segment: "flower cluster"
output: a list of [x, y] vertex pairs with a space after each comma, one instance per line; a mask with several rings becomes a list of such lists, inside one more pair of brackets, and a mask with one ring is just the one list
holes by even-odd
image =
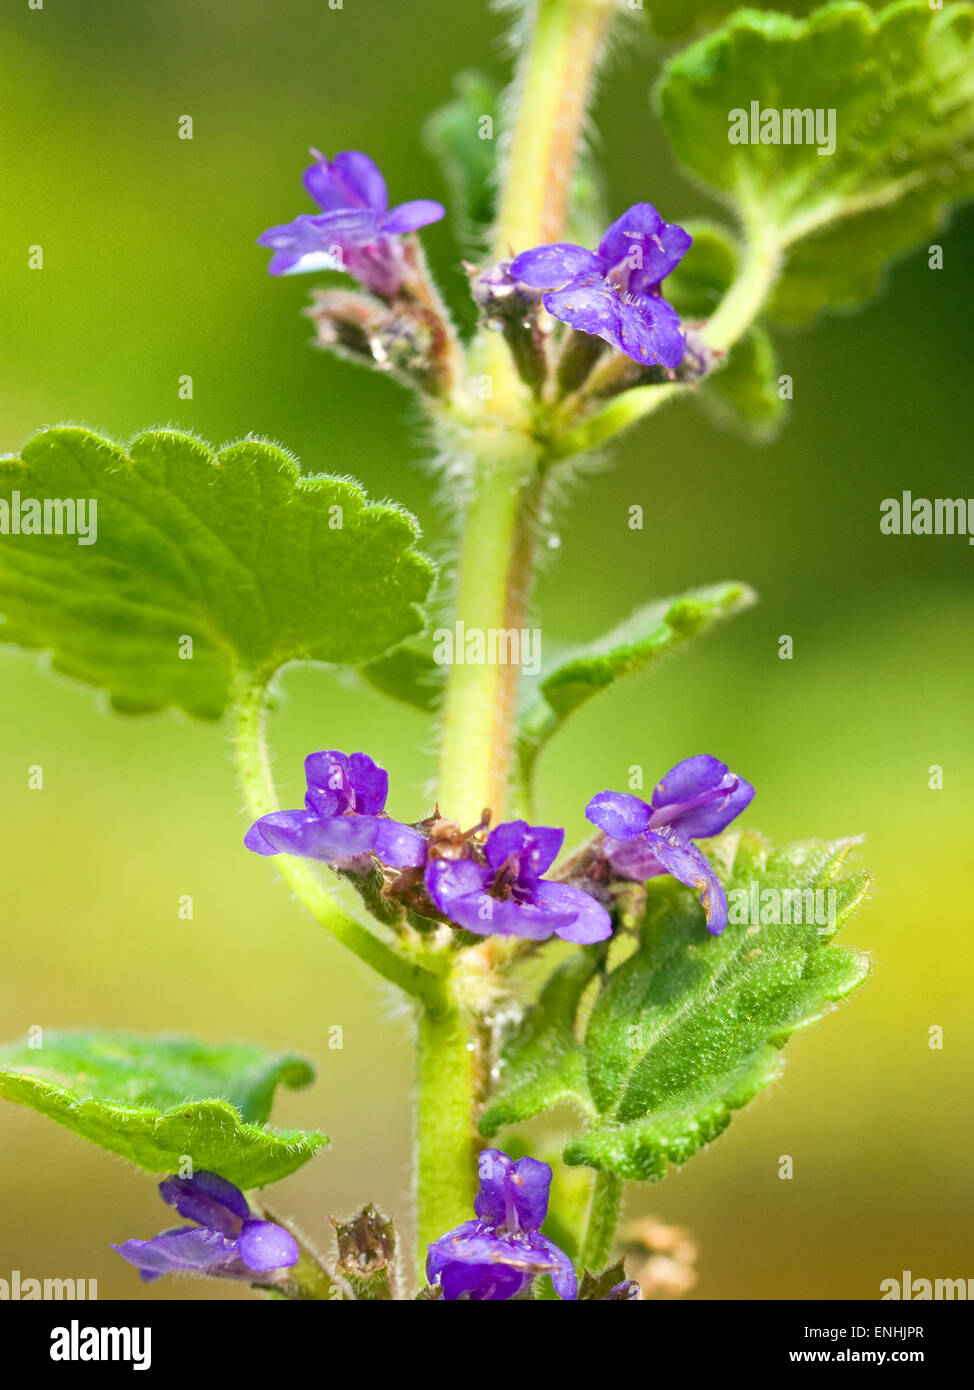
[[[390, 209], [385, 180], [373, 161], [361, 151], [343, 151], [330, 160], [313, 148], [314, 163], [304, 173], [304, 187], [321, 209], [264, 231], [257, 241], [273, 251], [269, 271], [277, 276], [331, 269], [346, 272], [375, 298], [371, 300], [345, 294], [319, 293], [311, 313], [318, 327], [320, 343], [393, 368], [424, 389], [437, 389], [452, 377], [442, 357], [444, 344], [453, 337], [407, 235], [446, 216], [442, 204], [428, 199], [411, 200]], [[662, 283], [688, 251], [693, 239], [681, 226], [665, 222], [651, 203], [636, 203], [607, 229], [595, 251], [564, 242], [525, 249], [512, 258], [483, 269], [470, 266], [472, 294], [490, 324], [503, 329], [520, 374], [539, 392], [548, 373], [537, 325], [537, 309], [542, 303], [550, 314], [584, 335], [599, 338], [642, 367], [673, 371], [687, 359], [699, 374], [706, 364], [697, 364], [676, 310], [661, 294]], [[407, 309], [391, 320], [376, 315], [376, 298], [393, 311]]]
[[[563, 847], [565, 830], [517, 820], [496, 825], [484, 838], [482, 825], [467, 832], [437, 814], [415, 825], [387, 817], [388, 775], [367, 754], [321, 751], [305, 759], [307, 789], [304, 808], [269, 813], [253, 824], [244, 839], [247, 848], [260, 855], [288, 854], [320, 860], [354, 874], [367, 874], [376, 860], [382, 868], [399, 872], [388, 878], [386, 892], [419, 910], [479, 935], [515, 936], [540, 941], [555, 935], [580, 945], [608, 939], [613, 923], [592, 876], [586, 875], [584, 888], [562, 878], [545, 878]], [[693, 840], [717, 835], [751, 802], [754, 788], [711, 755], [697, 755], [674, 766], [659, 783], [648, 803], [631, 794], [602, 791], [587, 804], [586, 817], [605, 834], [595, 848], [597, 858], [608, 867], [603, 878], [642, 881], [667, 872], [700, 892], [710, 931], [718, 934], [726, 923], [726, 899], [716, 874]]]
[[479, 1155], [479, 1188], [474, 1207], [476, 1216], [429, 1245], [426, 1269], [431, 1284], [440, 1286], [445, 1300], [504, 1301], [526, 1292], [536, 1276], [548, 1273], [561, 1300], [575, 1300], [578, 1282], [570, 1258], [539, 1231], [547, 1213], [552, 1172], [548, 1164], [527, 1156], [515, 1162], [501, 1150], [487, 1149]]
[[190, 1177], [168, 1177], [158, 1187], [163, 1200], [187, 1220], [196, 1224], [169, 1229], [146, 1241], [131, 1239], [112, 1248], [139, 1271], [144, 1282], [151, 1282], [168, 1273], [184, 1272], [266, 1283], [268, 1274], [295, 1266], [300, 1255], [297, 1243], [286, 1229], [274, 1223], [253, 1217], [244, 1194], [233, 1184], [215, 1174], [201, 1170]]

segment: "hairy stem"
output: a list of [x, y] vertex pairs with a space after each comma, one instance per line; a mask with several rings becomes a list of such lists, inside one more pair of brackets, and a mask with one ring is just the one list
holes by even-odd
[[596, 66], [612, 16], [613, 0], [535, 0], [532, 32], [516, 76], [515, 97], [519, 116], [511, 138], [495, 232], [494, 251], [498, 259], [539, 244], [556, 241], [562, 232], [576, 155], [583, 131]]
[[601, 1273], [608, 1263], [619, 1217], [623, 1187], [622, 1179], [604, 1170], [596, 1171], [592, 1186], [586, 1227], [577, 1262], [580, 1271], [587, 1270], [596, 1275]]
[[463, 638], [473, 631], [483, 635], [523, 629], [526, 625], [541, 484], [537, 474], [538, 447], [513, 431], [498, 429], [481, 433], [474, 444], [471, 489], [458, 576], [455, 616], [456, 648], [448, 677], [441, 730], [439, 796], [442, 812], [466, 825], [476, 823], [485, 807], [490, 808], [495, 822], [504, 815], [507, 800], [520, 667], [516, 661], [464, 661]]
[[[304, 860], [281, 854], [276, 857], [276, 867], [298, 899], [326, 930], [368, 966], [409, 994], [418, 997], [435, 1011], [444, 1007], [443, 981], [439, 976], [410, 958], [407, 954], [376, 936], [343, 909]], [[264, 731], [266, 683], [257, 681], [242, 683], [235, 704], [236, 719], [235, 738], [236, 762], [249, 813], [255, 819], [278, 809]]]
[[[480, 377], [482, 406], [473, 418], [448, 423], [447, 429], [459, 429], [468, 482], [455, 603], [455, 642], [463, 646], [458, 624], [485, 637], [525, 627], [542, 496], [543, 448], [535, 429], [535, 402], [518, 375], [501, 336], [488, 330], [474, 343], [467, 366], [470, 377]], [[504, 175], [494, 240], [497, 257], [559, 238], [563, 228], [569, 187], [597, 62], [612, 14], [613, 0], [535, 0], [531, 33], [516, 81], [517, 114]], [[420, 1012], [416, 1168], [420, 1265], [430, 1242], [471, 1217], [475, 1190], [476, 1118], [480, 1026], [458, 999], [437, 1015]], [[519, 663], [454, 661], [448, 673], [440, 736], [439, 801], [444, 814], [472, 826], [489, 806], [495, 824], [504, 817], [513, 762]]]
[[476, 1089], [476, 1049], [474, 1030], [458, 1003], [454, 1003], [437, 1017], [422, 1009], [418, 1022], [418, 1103], [416, 1113], [416, 1149], [415, 1180], [417, 1211], [417, 1278], [423, 1282], [428, 1244], [472, 1217], [476, 1183], [476, 1139], [474, 1125], [474, 1097]]

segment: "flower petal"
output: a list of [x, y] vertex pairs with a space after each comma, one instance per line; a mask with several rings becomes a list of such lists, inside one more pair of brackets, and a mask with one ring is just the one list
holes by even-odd
[[269, 1221], [252, 1219], [245, 1222], [237, 1242], [237, 1253], [248, 1269], [258, 1272], [290, 1267], [297, 1263], [300, 1253], [296, 1240], [284, 1227]]
[[321, 750], [305, 757], [304, 768], [307, 788], [305, 799], [307, 809], [322, 817], [333, 817], [355, 809], [349, 761], [348, 756], [335, 750]]
[[753, 799], [754, 787], [728, 770], [727, 765], [711, 755], [696, 755], [682, 761], [667, 773], [654, 790], [652, 798], [653, 813], [651, 827], [667, 824], [675, 827], [683, 838], [703, 838], [720, 833]]
[[607, 269], [626, 262], [630, 269], [629, 290], [638, 293], [647, 293], [658, 285], [680, 262], [692, 243], [692, 238], [679, 224], [666, 224], [651, 203], [639, 203], [632, 206], [609, 227], [599, 244], [598, 255]]
[[377, 814], [384, 810], [388, 792], [388, 773], [380, 767], [365, 753], [357, 752], [349, 755], [347, 764], [349, 783], [353, 795], [352, 810], [363, 814]]
[[624, 842], [607, 836], [602, 848], [614, 874], [621, 878], [642, 882], [667, 872], [659, 862], [646, 839], [641, 837], [631, 841]]
[[429, 843], [424, 835], [413, 827], [390, 819], [378, 819], [373, 853], [383, 863], [396, 868], [422, 867], [426, 862]]
[[620, 347], [619, 312], [621, 301], [617, 292], [600, 276], [575, 279], [563, 289], [543, 295], [543, 305], [554, 317], [581, 332], [600, 337], [614, 346]]
[[446, 214], [444, 206], [438, 202], [431, 200], [418, 199], [402, 203], [383, 216], [380, 223], [380, 229], [383, 234], [405, 234], [441, 220]]
[[577, 1296], [577, 1276], [572, 1262], [564, 1252], [545, 1236], [538, 1234], [531, 1238], [531, 1244], [539, 1259], [547, 1259], [553, 1266], [550, 1270], [553, 1286], [560, 1299], [573, 1302]]
[[226, 1236], [234, 1236], [240, 1231], [240, 1222], [250, 1217], [250, 1210], [244, 1194], [233, 1184], [218, 1175], [200, 1169], [191, 1177], [172, 1176], [159, 1183], [159, 1191], [164, 1201], [186, 1219], [215, 1230]]
[[607, 939], [612, 935], [612, 923], [608, 912], [592, 895], [574, 886], [554, 881], [544, 880], [537, 884], [533, 892], [534, 902], [546, 912], [555, 913], [574, 913], [573, 919], [565, 925], [554, 929], [561, 939], [579, 944], [588, 944]]
[[322, 156], [304, 174], [305, 189], [325, 211], [347, 208], [366, 207], [382, 215], [388, 206], [385, 181], [373, 161], [364, 153], [352, 151], [338, 153], [333, 162]]
[[473, 1207], [478, 1218], [495, 1226], [503, 1224], [507, 1218], [512, 1198], [510, 1179], [515, 1165], [507, 1154], [498, 1149], [484, 1149], [478, 1156], [478, 1190]]
[[427, 891], [435, 904], [445, 915], [449, 916], [453, 906], [459, 899], [484, 893], [492, 878], [490, 870], [471, 859], [454, 860], [434, 859], [429, 862], [425, 874], [425, 883]]
[[681, 363], [686, 353], [686, 340], [681, 330], [679, 314], [665, 299], [650, 295], [619, 302], [618, 311], [618, 338], [614, 344], [633, 360], [645, 366], [660, 365], [673, 369]]
[[272, 851], [333, 863], [370, 852], [377, 832], [377, 820], [370, 816], [343, 815], [323, 818], [309, 812], [301, 813], [288, 811], [268, 814], [257, 823], [263, 840], [272, 846]]
[[521, 1232], [533, 1233], [539, 1231], [547, 1215], [552, 1177], [552, 1170], [548, 1164], [529, 1156], [518, 1159], [511, 1168], [507, 1182]]
[[[261, 818], [252, 825], [244, 837], [244, 846], [253, 852], [266, 856], [274, 855], [282, 851], [262, 835], [262, 828], [265, 822], [270, 820], [271, 816]], [[274, 828], [284, 834], [289, 830], [295, 834], [300, 834], [301, 827], [308, 818], [309, 813], [306, 809], [272, 812]]]
[[634, 840], [649, 827], [651, 820], [651, 806], [632, 794], [603, 791], [592, 798], [586, 807], [585, 814], [588, 820], [613, 838], [624, 841]]
[[563, 829], [551, 827], [531, 826], [523, 819], [498, 825], [489, 835], [484, 850], [488, 864], [497, 871], [514, 855], [517, 860], [517, 878], [532, 879], [539, 877], [554, 862], [566, 837]]
[[187, 1227], [167, 1231], [147, 1241], [133, 1239], [112, 1247], [124, 1259], [139, 1269], [144, 1280], [150, 1282], [164, 1274], [179, 1271], [218, 1274], [237, 1274], [236, 1243], [214, 1230], [196, 1227]]
[[647, 840], [665, 870], [687, 886], [699, 891], [701, 904], [705, 910], [708, 930], [714, 935], [720, 935], [727, 923], [727, 906], [724, 891], [709, 862], [697, 846], [674, 835], [649, 830]]
[[517, 256], [510, 265], [510, 275], [515, 280], [535, 289], [559, 289], [581, 275], [601, 275], [602, 269], [599, 259], [593, 252], [572, 244], [557, 243], [540, 246], [524, 252]]

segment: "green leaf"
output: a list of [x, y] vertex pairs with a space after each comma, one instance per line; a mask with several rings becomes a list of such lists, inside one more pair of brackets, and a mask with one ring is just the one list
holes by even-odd
[[570, 714], [589, 699], [623, 678], [640, 674], [720, 621], [750, 606], [757, 600], [751, 588], [741, 583], [727, 582], [645, 605], [618, 626], [594, 642], [565, 656], [555, 669], [542, 677], [538, 694], [525, 710], [521, 727], [522, 760], [528, 768], [547, 741]]
[[444, 667], [437, 664], [429, 651], [409, 644], [403, 644], [384, 656], [362, 667], [360, 673], [368, 683], [381, 692], [426, 713], [434, 713], [439, 706], [444, 684]]
[[726, 365], [703, 380], [699, 393], [700, 402], [717, 423], [735, 428], [757, 442], [767, 442], [774, 437], [787, 415], [787, 402], [779, 395], [779, 372], [774, 346], [768, 333], [756, 324], [731, 348]]
[[493, 220], [495, 195], [495, 156], [497, 136], [496, 119], [499, 89], [493, 79], [479, 72], [467, 70], [454, 77], [454, 97], [431, 114], [422, 129], [425, 146], [440, 165], [450, 190], [456, 222], [464, 245], [476, 245]]
[[[657, 92], [661, 113], [679, 160], [699, 181], [733, 207], [747, 227], [757, 230], [766, 247], [784, 257], [784, 269], [768, 308], [772, 318], [799, 324], [824, 308], [853, 306], [874, 294], [886, 262], [929, 237], [942, 223], [950, 204], [974, 193], [974, 7], [962, 3], [933, 11], [924, 0], [906, 0], [875, 13], [865, 5], [838, 0], [802, 20], [748, 9], [735, 14], [722, 29], [687, 48], [668, 64]], [[828, 154], [828, 125], [807, 143], [730, 143], [742, 115], [752, 133], [751, 102], [761, 111], [781, 111], [834, 113], [835, 149]]]
[[[653, 28], [661, 38], [675, 38], [719, 22], [741, 7], [736, 0], [643, 0]], [[816, 8], [818, 0], [767, 0], [747, 8], [803, 15]]]
[[[709, 937], [696, 895], [667, 877], [650, 881], [637, 951], [606, 975], [584, 1032], [570, 1008], [582, 995], [558, 987], [558, 1008], [542, 999], [506, 1047], [500, 1083], [481, 1124], [485, 1133], [525, 1120], [567, 1097], [589, 1118], [589, 1127], [566, 1145], [564, 1161], [608, 1170], [626, 1179], [659, 1180], [670, 1163], [682, 1163], [726, 1128], [733, 1110], [746, 1104], [779, 1073], [780, 1050], [790, 1035], [813, 1022], [865, 979], [869, 964], [860, 952], [828, 943], [867, 891], [868, 879], [845, 865], [855, 841], [801, 842], [776, 851], [754, 832], [735, 832], [711, 843], [709, 851], [728, 894], [731, 921], [719, 937]], [[760, 910], [770, 913], [769, 891], [785, 917], [784, 891], [822, 893], [816, 905], [831, 922], [750, 923], [748, 902], [756, 890]], [[789, 906], [789, 915], [808, 917], [811, 900], [802, 897], [802, 915]]]
[[603, 957], [599, 949], [582, 949], [569, 956], [554, 972], [543, 989], [536, 1004], [529, 1009], [513, 1037], [502, 1051], [499, 1077], [480, 1121], [481, 1132], [490, 1138], [503, 1127], [523, 1121], [563, 1101], [574, 1103], [594, 1117], [596, 1112], [588, 1094], [583, 1050], [575, 1038], [575, 1018], [580, 1002]]
[[112, 705], [122, 712], [143, 713], [174, 706], [200, 718], [218, 718], [226, 708], [238, 673], [268, 675], [290, 661], [358, 663], [373, 659], [424, 625], [419, 607], [432, 581], [431, 563], [412, 548], [419, 532], [415, 521], [399, 507], [370, 503], [354, 482], [325, 476], [302, 477], [293, 458], [268, 443], [248, 439], [214, 453], [197, 439], [171, 430], [152, 431], [138, 436], [126, 450], [84, 428], [58, 426], [32, 437], [19, 458], [0, 459], [0, 519], [19, 492], [21, 513], [27, 499], [93, 499], [97, 504], [96, 542], [81, 545], [76, 534], [4, 534], [0, 546], [0, 640], [52, 651], [54, 668], [108, 691]]
[[713, 222], [695, 222], [689, 219], [683, 226], [694, 237], [691, 249], [666, 281], [666, 297], [686, 320], [705, 320], [710, 317], [735, 278], [740, 258], [740, 249], [735, 238], [723, 227]]
[[0, 1047], [0, 1097], [33, 1109], [105, 1149], [152, 1173], [172, 1173], [188, 1155], [196, 1168], [215, 1172], [245, 1189], [280, 1180], [307, 1162], [328, 1139], [317, 1131], [275, 1130], [265, 1127], [277, 1086], [304, 1087], [315, 1077], [311, 1064], [291, 1054], [275, 1055], [249, 1043], [212, 1046], [190, 1038], [163, 1035], [156, 1037], [109, 1031], [45, 1032], [41, 1048], [23, 1042]]

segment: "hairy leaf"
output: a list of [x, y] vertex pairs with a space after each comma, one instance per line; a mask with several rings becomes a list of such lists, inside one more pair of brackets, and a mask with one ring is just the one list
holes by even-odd
[[363, 666], [360, 673], [374, 688], [389, 696], [426, 713], [432, 713], [437, 709], [442, 693], [444, 681], [444, 668], [435, 662], [430, 652], [409, 644], [403, 644], [384, 656]]
[[285, 1177], [309, 1160], [327, 1139], [317, 1131], [273, 1130], [266, 1126], [277, 1086], [304, 1087], [315, 1077], [311, 1064], [294, 1055], [275, 1055], [250, 1044], [209, 1045], [187, 1037], [142, 1035], [108, 1031], [45, 1032], [40, 1048], [27, 1041], [0, 1047], [0, 1097], [31, 1108], [150, 1173], [172, 1173], [187, 1156], [197, 1168], [215, 1172], [243, 1188], [262, 1186]]
[[[746, 9], [671, 60], [657, 89], [660, 109], [679, 161], [703, 184], [731, 205], [770, 257], [781, 255], [785, 266], [768, 309], [772, 317], [794, 324], [825, 308], [857, 304], [874, 294], [886, 262], [933, 234], [951, 204], [974, 193], [974, 7], [965, 3], [934, 10], [923, 0], [904, 0], [875, 13], [865, 5], [837, 0], [804, 19]], [[730, 141], [746, 134], [748, 143]]]
[[424, 624], [419, 608], [432, 580], [432, 565], [412, 548], [419, 532], [414, 520], [399, 507], [369, 503], [357, 484], [326, 476], [302, 477], [294, 460], [271, 444], [249, 439], [215, 452], [189, 435], [167, 430], [143, 433], [125, 450], [86, 429], [62, 426], [33, 436], [18, 458], [0, 460], [0, 514], [23, 514], [26, 499], [82, 499], [97, 502], [95, 540], [85, 545], [74, 534], [4, 534], [0, 540], [0, 640], [51, 651], [55, 668], [108, 691], [113, 707], [132, 714], [174, 706], [203, 719], [222, 715], [239, 672], [268, 676], [289, 661], [356, 663], [372, 660]]
[[[861, 952], [828, 943], [864, 895], [869, 881], [845, 863], [855, 841], [801, 842], [776, 851], [754, 832], [733, 832], [712, 843], [709, 850], [728, 893], [731, 921], [719, 937], [709, 937], [696, 895], [665, 877], [650, 881], [637, 951], [606, 975], [582, 1038], [570, 1014], [571, 998], [561, 989], [559, 1009], [540, 1001], [505, 1050], [501, 1081], [481, 1124], [485, 1133], [527, 1119], [568, 1095], [590, 1119], [588, 1128], [567, 1144], [565, 1162], [606, 1169], [628, 1179], [658, 1180], [670, 1163], [682, 1163], [726, 1128], [733, 1110], [746, 1104], [778, 1074], [783, 1043], [862, 982], [869, 967]], [[776, 904], [779, 924], [769, 920]]]

